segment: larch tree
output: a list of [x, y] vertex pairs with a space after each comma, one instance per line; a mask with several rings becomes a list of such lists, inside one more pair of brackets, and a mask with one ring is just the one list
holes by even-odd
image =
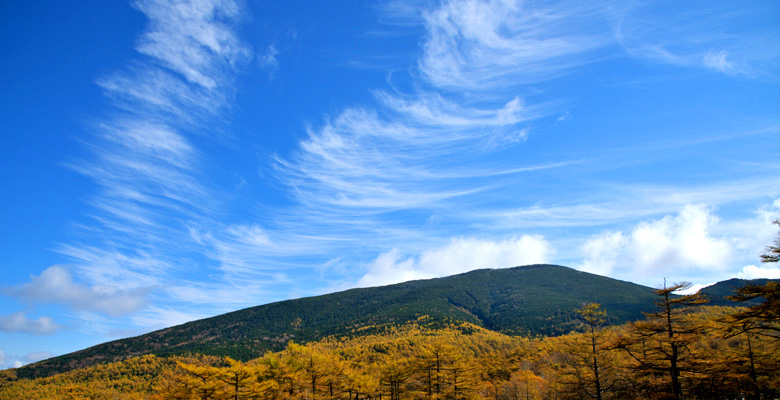
[[[772, 245], [765, 247], [765, 252], [761, 256], [762, 262], [767, 263], [776, 263], [780, 261], [780, 233], [777, 238], [776, 237]], [[776, 225], [780, 226], [780, 219], [777, 219], [772, 222]]]
[[613, 377], [609, 370], [607, 360], [608, 356], [602, 338], [606, 321], [606, 311], [602, 309], [599, 303], [587, 303], [581, 309], [576, 310], [582, 320], [581, 325], [584, 331], [581, 335], [572, 336], [572, 340], [566, 344], [566, 350], [560, 353], [559, 359], [564, 367], [562, 371], [569, 379], [565, 380], [570, 386], [574, 386], [577, 391], [585, 394], [587, 398], [602, 400], [605, 391], [611, 389]]
[[[728, 326], [725, 334], [725, 338], [736, 337], [743, 337], [745, 344], [744, 356], [752, 391], [747, 395], [751, 399], [760, 399], [767, 391], [769, 386], [778, 383], [776, 379], [772, 380], [763, 373], [765, 361], [772, 359], [763, 356], [762, 350], [767, 344], [762, 342], [769, 340], [771, 347], [777, 347], [780, 343], [780, 282], [770, 281], [763, 285], [749, 284], [735, 290], [735, 294], [728, 299], [741, 302], [754, 302], [761, 299], [760, 303], [751, 305], [722, 319]], [[762, 263], [776, 263], [780, 261], [780, 233], [771, 246], [766, 247], [764, 253], [760, 255]], [[780, 220], [774, 220], [773, 224], [780, 225]], [[772, 370], [771, 375], [775, 375], [776, 371]]]
[[226, 398], [237, 400], [246, 399], [259, 394], [256, 387], [257, 379], [253, 369], [241, 362], [228, 357], [226, 359], [229, 366], [218, 370], [216, 377], [227, 385], [228, 389], [225, 391], [227, 394]]
[[211, 400], [217, 397], [221, 394], [221, 385], [217, 377], [219, 373], [219, 368], [207, 365], [199, 365], [177, 362], [177, 366], [186, 373], [180, 382], [183, 387], [182, 390], [193, 394], [196, 399], [207, 400]]
[[[732, 317], [737, 333], [750, 331], [780, 339], [780, 283], [770, 281], [763, 285], [747, 285], [736, 290], [736, 294], [729, 299], [742, 302], [752, 301], [758, 299], [764, 299], [760, 304], [749, 306], [744, 310], [733, 315]], [[771, 246], [766, 247], [761, 259], [763, 263], [775, 263], [780, 262], [780, 233]], [[773, 223], [780, 226], [780, 219], [773, 221]]]
[[665, 393], [667, 398], [678, 400], [683, 399], [683, 388], [682, 381], [683, 372], [695, 372], [697, 357], [691, 351], [690, 345], [698, 340], [704, 333], [704, 327], [694, 319], [688, 318], [691, 307], [707, 303], [706, 298], [699, 293], [688, 295], [675, 295], [675, 292], [684, 291], [690, 288], [692, 284], [685, 282], [667, 286], [665, 281], [663, 287], [654, 290], [659, 298], [655, 303], [657, 311], [645, 314], [647, 319], [632, 324], [628, 334], [617, 339], [613, 346], [624, 350], [637, 362], [634, 379], [638, 382], [645, 380], [651, 390], [661, 393]]

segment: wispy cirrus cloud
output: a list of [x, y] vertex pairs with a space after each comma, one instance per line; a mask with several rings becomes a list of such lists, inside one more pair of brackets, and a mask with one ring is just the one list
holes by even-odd
[[252, 52], [240, 41], [229, 23], [241, 18], [241, 7], [238, 2], [231, 0], [221, 0], [190, 2], [172, 2], [156, 0], [137, 0], [134, 4], [138, 9], [149, 17], [149, 25], [147, 30], [141, 37], [137, 46], [138, 51], [158, 61], [190, 82], [210, 90], [225, 91], [225, 82], [230, 80], [239, 64], [245, 62]]
[[537, 2], [457, 0], [444, 2], [440, 7], [425, 13], [426, 35], [419, 63], [420, 72], [436, 87], [451, 90], [513, 89], [518, 85], [543, 81], [565, 74], [573, 68], [598, 59], [596, 51], [612, 43], [609, 33], [599, 27], [606, 23], [612, 6], [609, 2], [589, 4], [563, 1], [555, 4]]
[[153, 294], [161, 288], [178, 284], [177, 275], [195, 263], [189, 261], [199, 245], [189, 235], [189, 226], [214, 224], [212, 217], [220, 205], [213, 187], [203, 181], [203, 144], [222, 139], [209, 133], [209, 127], [220, 121], [231, 108], [235, 77], [253, 57], [251, 49], [236, 35], [235, 26], [242, 18], [242, 3], [230, 0], [185, 1], [137, 0], [131, 4], [148, 18], [148, 23], [135, 44], [139, 56], [125, 68], [96, 80], [115, 110], [91, 123], [93, 136], [84, 140], [85, 147], [91, 151], [92, 157], [70, 163], [74, 169], [91, 179], [98, 191], [88, 202], [92, 207], [89, 220], [76, 226], [78, 240], [58, 246], [57, 250], [71, 261], [70, 265], [49, 267], [29, 282], [13, 289], [14, 295], [29, 301], [60, 303], [76, 311], [93, 312], [115, 317], [136, 313], [149, 305]]
[[[374, 107], [349, 107], [317, 128], [308, 128], [308, 139], [301, 142], [299, 151], [286, 158], [276, 158], [283, 177], [295, 190], [295, 195], [306, 204], [384, 209], [423, 208], [487, 190], [497, 182], [475, 182], [474, 175], [478, 170], [482, 178], [520, 170], [523, 166], [484, 161], [523, 142], [528, 138], [528, 123], [551, 115], [554, 105], [543, 102], [530, 103], [521, 95], [524, 84], [547, 80], [595, 58], [594, 52], [605, 45], [609, 36], [586, 28], [593, 19], [603, 18], [603, 9], [565, 5], [547, 8], [526, 6], [512, 2], [448, 1], [435, 9], [426, 11], [421, 21], [410, 11], [413, 7], [393, 7], [395, 20], [414, 19], [424, 24], [426, 33], [419, 56], [419, 87], [427, 87], [407, 94], [376, 91]], [[452, 89], [472, 91], [467, 98]]]
[[[325, 229], [324, 220], [340, 228], [347, 243], [360, 235], [366, 243], [381, 244], [388, 233], [406, 231], [406, 237], [393, 237], [410, 249], [405, 251], [396, 244], [369, 265], [366, 279], [383, 276], [421, 277], [415, 259], [400, 256], [408, 251], [419, 254], [452, 240], [442, 222], [472, 232], [500, 231], [511, 236], [528, 230], [606, 226], [677, 213], [689, 215], [687, 205], [703, 203], [712, 206], [745, 200], [745, 192], [765, 196], [777, 182], [774, 178], [737, 180], [706, 185], [657, 185], [580, 183], [581, 187], [569, 188], [570, 196], [545, 203], [535, 200], [534, 190], [551, 190], [529, 183], [540, 177], [568, 183], [575, 168], [618, 169], [608, 155], [611, 149], [601, 149], [590, 158], [571, 159], [564, 157], [546, 164], [536, 163], [522, 149], [542, 121], [571, 119], [563, 99], [537, 95], [550, 84], [590, 64], [614, 58], [655, 58], [674, 65], [701, 66], [729, 73], [742, 71], [735, 52], [712, 46], [730, 44], [730, 38], [708, 13], [700, 22], [714, 39], [697, 42], [685, 26], [696, 13], [680, 15], [679, 20], [667, 21], [650, 13], [640, 19], [633, 4], [612, 2], [594, 4], [502, 1], [450, 0], [425, 10], [409, 2], [393, 2], [387, 9], [391, 23], [422, 26], [425, 31], [411, 76], [413, 91], [375, 91], [373, 104], [350, 107], [325, 120], [321, 126], [307, 128], [308, 137], [301, 141], [296, 152], [275, 158], [280, 176], [300, 205], [304, 229]], [[589, 244], [590, 262], [605, 271], [628, 235], [617, 231]], [[626, 159], [632, 157], [631, 149], [612, 149]], [[668, 25], [673, 27], [663, 32], [646, 30]], [[635, 151], [645, 151], [649, 143], [643, 143]], [[760, 52], [769, 55], [770, 45]]]
[[[676, 213], [690, 204], [707, 204], [711, 206], [717, 206], [745, 200], [766, 198], [778, 194], [777, 187], [778, 181], [776, 177], [768, 176], [763, 178], [753, 178], [696, 185], [670, 185], [649, 184], [645, 185], [634, 183], [619, 184], [615, 183], [594, 185], [585, 190], [574, 200], [568, 200], [558, 203], [536, 204], [526, 207], [510, 209], [468, 211], [473, 217], [507, 229], [515, 227], [547, 228], [564, 227], [585, 227], [604, 226], [663, 214]], [[603, 196], [606, 191], [611, 196]]]
[[780, 60], [777, 55], [780, 48], [776, 31], [766, 29], [764, 23], [773, 24], [772, 12], [766, 9], [767, 4], [757, 3], [736, 8], [726, 2], [713, 2], [684, 4], [674, 3], [674, 7], [678, 9], [674, 18], [662, 17], [670, 5], [667, 1], [633, 5], [621, 9], [615, 14], [614, 25], [615, 37], [631, 56], [680, 66], [704, 68], [730, 75], [741, 75], [751, 77], [762, 77], [773, 76], [775, 68]]
[[[586, 269], [604, 271], [619, 269], [618, 256], [634, 257], [649, 269], [663, 260], [689, 260], [672, 242], [685, 239], [700, 244], [722, 244], [724, 228], [740, 230], [733, 221], [717, 221], [712, 207], [764, 196], [776, 187], [776, 178], [721, 180], [714, 184], [645, 185], [638, 183], [588, 181], [588, 170], [618, 170], [608, 154], [624, 153], [620, 162], [630, 162], [649, 147], [646, 140], [632, 149], [593, 147], [591, 152], [564, 151], [566, 142], [599, 139], [572, 134], [547, 139], [548, 148], [539, 145], [545, 126], [564, 125], [580, 118], [557, 89], [576, 81], [586, 67], [614, 58], [650, 58], [674, 65], [703, 67], [734, 75], [773, 60], [763, 43], [756, 59], [748, 57], [725, 35], [697, 42], [686, 33], [690, 15], [668, 23], [674, 28], [656, 33], [652, 21], [637, 20], [633, 3], [446, 0], [436, 4], [398, 1], [380, 10], [391, 12], [388, 22], [421, 34], [409, 74], [374, 91], [372, 101], [347, 107], [310, 126], [293, 150], [279, 149], [266, 183], [270, 189], [287, 188], [287, 192], [270, 194], [278, 204], [259, 204], [265, 192], [239, 206], [223, 203], [234, 194], [207, 171], [216, 165], [213, 144], [227, 136], [222, 129], [236, 96], [235, 79], [247, 63], [256, 62], [271, 75], [280, 67], [278, 47], [264, 43], [256, 58], [234, 29], [244, 13], [240, 2], [224, 0], [182, 2], [139, 0], [132, 4], [150, 20], [137, 42], [138, 58], [121, 70], [97, 80], [114, 110], [92, 124], [94, 136], [84, 141], [92, 156], [71, 165], [96, 185], [88, 220], [77, 226], [78, 238], [57, 248], [72, 264], [50, 268], [17, 289], [17, 296], [36, 301], [62, 303], [111, 329], [104, 315], [122, 315], [126, 323], [155, 327], [267, 301], [315, 292], [327, 281], [339, 287], [388, 283], [403, 279], [439, 276], [480, 267], [505, 267], [571, 257], [573, 251], [591, 264]], [[568, 241], [540, 235], [556, 230], [605, 229], [596, 237], [579, 231]], [[656, 253], [634, 254], [635, 243], [652, 243]], [[749, 247], [729, 240], [727, 247], [732, 255]]]
[[275, 44], [270, 44], [264, 52], [258, 55], [258, 60], [262, 68], [267, 71], [267, 72], [271, 78], [279, 68], [280, 64], [278, 59], [279, 51]]

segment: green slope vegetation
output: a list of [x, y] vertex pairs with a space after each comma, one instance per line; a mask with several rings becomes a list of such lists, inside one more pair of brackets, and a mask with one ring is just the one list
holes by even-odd
[[530, 336], [563, 334], [571, 331], [576, 315], [575, 310], [587, 302], [599, 302], [609, 314], [611, 323], [616, 324], [643, 318], [642, 312], [651, 310], [656, 296], [651, 288], [554, 265], [535, 265], [508, 269], [478, 270], [450, 277], [415, 281], [380, 287], [356, 289], [326, 295], [279, 302], [245, 309], [164, 329], [140, 336], [110, 342], [20, 368], [17, 372], [19, 377], [47, 376], [71, 369], [115, 361], [146, 354], [169, 355], [194, 353], [232, 357], [241, 360], [257, 358], [269, 350], [281, 350], [289, 340], [304, 343], [333, 335], [359, 335], [375, 332], [377, 328], [392, 324], [403, 324], [427, 315], [434, 323], [467, 322], [505, 334]]
[[766, 279], [762, 279], [746, 280], [734, 278], [725, 281], [719, 282], [713, 285], [703, 288], [700, 292], [708, 297], [710, 305], [725, 306], [751, 306], [762, 302], [762, 299], [757, 299], [747, 302], [735, 302], [726, 298], [735, 294], [735, 290], [749, 284], [763, 286], [768, 282], [774, 280]]

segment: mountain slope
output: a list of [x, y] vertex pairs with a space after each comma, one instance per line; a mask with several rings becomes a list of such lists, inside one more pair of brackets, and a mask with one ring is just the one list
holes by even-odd
[[651, 310], [656, 296], [651, 288], [554, 265], [535, 265], [507, 269], [479, 270], [444, 278], [414, 281], [382, 287], [355, 289], [326, 295], [279, 302], [245, 309], [164, 329], [140, 336], [110, 342], [20, 368], [16, 373], [21, 377], [45, 376], [71, 369], [118, 360], [144, 354], [160, 355], [194, 353], [225, 355], [244, 360], [260, 356], [267, 350], [281, 350], [289, 340], [305, 342], [331, 335], [353, 335], [389, 324], [402, 324], [426, 315], [433, 324], [451, 321], [466, 321], [499, 332], [515, 335], [554, 335], [568, 332], [572, 328], [577, 309], [587, 302], [600, 302], [610, 316], [612, 324], [643, 318], [641, 312]]
[[746, 302], [739, 302], [730, 300], [725, 297], [734, 295], [736, 289], [749, 284], [754, 285], [764, 285], [768, 282], [777, 280], [771, 279], [759, 279], [747, 280], [734, 278], [728, 280], [719, 282], [710, 286], [704, 288], [700, 290], [700, 293], [705, 294], [709, 300], [709, 305], [726, 306], [751, 306], [762, 302], [764, 300], [756, 299]]

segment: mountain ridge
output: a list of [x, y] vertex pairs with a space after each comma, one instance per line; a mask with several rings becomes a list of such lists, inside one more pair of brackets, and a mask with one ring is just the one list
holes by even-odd
[[389, 325], [409, 323], [426, 316], [432, 325], [463, 321], [505, 334], [528, 336], [553, 336], [567, 333], [575, 327], [576, 309], [589, 302], [599, 302], [609, 315], [611, 323], [618, 324], [643, 318], [643, 312], [652, 311], [655, 293], [653, 288], [555, 265], [541, 264], [502, 269], [481, 269], [446, 277], [411, 281], [391, 285], [351, 289], [339, 292], [259, 305], [162, 329], [142, 335], [108, 342], [26, 366], [16, 370], [19, 377], [34, 377], [47, 376], [68, 370], [148, 354], [161, 356], [194, 353], [227, 356], [242, 360], [260, 357], [264, 352], [280, 350], [291, 340], [304, 343], [330, 336], [347, 336], [368, 333]]

